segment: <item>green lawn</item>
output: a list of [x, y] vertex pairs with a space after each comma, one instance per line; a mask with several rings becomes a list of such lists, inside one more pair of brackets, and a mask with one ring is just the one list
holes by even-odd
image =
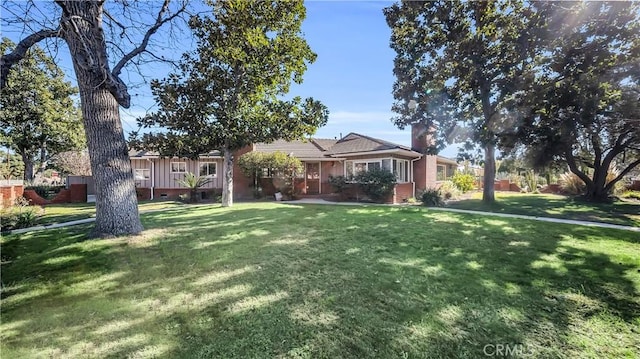
[[632, 358], [640, 356], [640, 236], [634, 232], [431, 211], [420, 207], [302, 205], [267, 203], [239, 204], [229, 210], [218, 207], [188, 207], [142, 215], [147, 231], [138, 237], [85, 241], [88, 225], [4, 237], [2, 245], [2, 322], [0, 326], [0, 347], [3, 358], [49, 357], [286, 358], [478, 358], [494, 352], [496, 345], [508, 345], [531, 358]]
[[487, 205], [481, 202], [482, 193], [474, 193], [471, 199], [466, 199], [449, 203], [447, 207], [459, 209], [473, 210], [547, 217], [590, 221], [640, 227], [640, 202], [624, 201], [603, 204], [586, 202], [564, 196], [551, 194], [526, 194], [506, 192], [496, 192], [496, 203], [492, 205]]
[[[43, 209], [42, 215], [38, 218], [37, 225], [45, 225], [95, 217], [95, 203], [79, 203], [75, 204], [55, 204], [44, 206]], [[174, 207], [182, 205], [182, 202], [172, 201], [144, 201], [139, 203], [139, 210], [144, 211], [160, 209]]]

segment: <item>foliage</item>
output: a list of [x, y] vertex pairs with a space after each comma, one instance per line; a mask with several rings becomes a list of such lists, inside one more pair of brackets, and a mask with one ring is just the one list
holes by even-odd
[[623, 198], [624, 198], [640, 200], [640, 191], [634, 190], [626, 190], [619, 196]]
[[570, 172], [565, 173], [560, 175], [559, 182], [561, 188], [563, 192], [572, 195], [578, 195], [585, 192], [584, 191], [586, 187], [584, 182], [579, 176], [574, 173]]
[[25, 228], [33, 226], [37, 223], [38, 217], [41, 211], [39, 206], [30, 206], [28, 201], [23, 197], [18, 197], [16, 200], [14, 205], [7, 208], [0, 209], [0, 231], [6, 231], [16, 229]]
[[330, 175], [328, 179], [329, 184], [333, 187], [336, 193], [343, 193], [349, 186], [349, 184], [345, 176], [341, 175], [336, 176]]
[[194, 203], [198, 201], [197, 190], [203, 187], [212, 182], [212, 178], [205, 176], [198, 176], [190, 172], [187, 172], [182, 179], [176, 179], [179, 185], [183, 186], [189, 189], [189, 198], [190, 202]]
[[91, 176], [91, 165], [89, 155], [87, 150], [80, 151], [66, 151], [55, 155], [52, 159], [51, 165], [62, 173], [66, 174], [84, 176]]
[[451, 180], [458, 189], [464, 193], [471, 190], [475, 187], [475, 177], [467, 173], [457, 172], [452, 176]]
[[533, 192], [538, 190], [538, 177], [534, 170], [529, 170], [525, 172], [524, 179], [526, 186], [526, 190], [529, 192]]
[[[24, 180], [33, 181], [34, 164], [38, 163], [40, 168], [46, 167], [46, 162], [52, 155], [66, 150], [83, 146], [85, 139], [81, 116], [72, 98], [79, 91], [64, 80], [64, 73], [44, 51], [35, 45], [20, 62], [12, 67], [9, 72], [0, 102], [0, 145], [8, 147], [20, 154], [25, 165]], [[2, 54], [12, 50], [16, 45], [4, 37], [0, 49]]]
[[426, 206], [432, 206], [436, 207], [443, 206], [445, 203], [442, 194], [440, 190], [435, 188], [427, 188], [419, 196], [423, 205]]
[[[395, 83], [393, 93], [395, 101], [391, 109], [398, 114], [392, 121], [400, 128], [419, 123], [425, 125], [436, 139], [432, 151], [441, 148], [446, 142], [459, 141], [467, 138], [483, 147], [485, 172], [483, 191], [483, 199], [491, 203], [494, 197], [495, 149], [499, 134], [513, 125], [514, 119], [510, 112], [513, 100], [530, 82], [535, 49], [528, 36], [535, 19], [529, 5], [521, 1], [461, 1], [405, 1], [394, 4], [384, 9], [386, 20], [392, 31], [391, 46], [396, 53], [394, 64]], [[465, 119], [465, 129], [458, 128], [459, 119]]]
[[301, 161], [297, 158], [279, 151], [272, 153], [265, 153], [253, 151], [242, 155], [238, 160], [239, 167], [245, 176], [252, 178], [254, 185], [254, 194], [257, 196], [261, 194], [260, 181], [265, 170], [274, 183], [276, 189], [293, 198], [297, 194], [293, 184], [297, 175], [303, 173], [304, 169]]
[[[313, 98], [302, 99], [298, 96], [285, 101], [282, 96], [289, 92], [291, 82], [301, 84], [303, 74], [316, 57], [302, 36], [301, 25], [306, 13], [302, 0], [278, 1], [229, 0], [212, 2], [212, 17], [193, 16], [189, 23], [198, 45], [196, 52], [184, 54], [178, 71], [161, 80], [152, 81], [152, 91], [161, 110], [138, 120], [141, 126], [147, 128], [163, 127], [167, 130], [141, 134], [132, 133], [133, 146], [156, 150], [164, 155], [193, 157], [214, 150], [221, 150], [225, 156], [225, 169], [233, 166], [232, 152], [248, 145], [280, 139], [293, 140], [312, 134], [327, 121], [328, 109]], [[225, 171], [223, 183], [223, 206], [232, 206], [232, 171]]]
[[441, 183], [439, 188], [438, 188], [444, 199], [447, 200], [454, 199], [460, 196], [461, 192], [461, 191], [457, 185], [452, 181], [448, 180]]
[[[636, 2], [573, 2], [569, 3], [551, 2], [534, 2], [541, 17], [545, 19], [545, 26], [538, 29], [537, 34], [542, 40], [541, 54], [534, 86], [522, 106], [524, 115], [517, 133], [518, 140], [526, 145], [536, 168], [562, 159], [585, 184], [584, 195], [592, 200], [606, 200], [616, 183], [640, 164], [640, 105], [638, 100], [640, 96], [640, 4]], [[606, 180], [614, 162], [619, 166], [618, 175], [612, 180]]]
[[359, 173], [354, 177], [354, 181], [358, 183], [364, 194], [368, 196], [372, 200], [376, 202], [381, 202], [387, 199], [392, 194], [397, 181], [397, 179], [395, 175], [389, 171], [384, 169], [373, 169]]
[[21, 156], [14, 154], [8, 154], [4, 151], [0, 153], [0, 179], [8, 179], [6, 180], [18, 179], [22, 180], [24, 177], [24, 164], [22, 160]]
[[23, 189], [28, 190], [32, 190], [36, 192], [39, 196], [46, 200], [50, 200], [57, 196], [60, 191], [65, 188], [65, 186], [47, 185], [35, 185], [31, 186], [27, 186]]

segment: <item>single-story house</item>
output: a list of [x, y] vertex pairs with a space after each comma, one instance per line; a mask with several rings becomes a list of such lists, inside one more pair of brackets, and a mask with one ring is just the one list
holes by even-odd
[[[319, 196], [331, 194], [335, 191], [329, 183], [329, 176], [343, 175], [348, 177], [373, 168], [387, 169], [397, 176], [397, 183], [392, 201], [397, 203], [411, 197], [415, 197], [418, 192], [427, 188], [437, 187], [439, 183], [451, 177], [457, 166], [455, 161], [444, 157], [423, 154], [429, 141], [422, 126], [412, 126], [412, 146], [408, 147], [360, 134], [351, 133], [339, 139], [325, 139], [313, 138], [297, 141], [277, 141], [266, 144], [258, 143], [244, 148], [234, 153], [234, 159], [250, 151], [265, 152], [282, 152], [297, 157], [303, 163], [304, 173], [295, 183], [303, 196]], [[131, 151], [130, 155], [139, 197], [147, 199], [162, 198], [174, 198], [188, 190], [178, 182], [188, 172], [210, 177], [212, 181], [201, 190], [204, 197], [220, 192], [222, 187], [222, 169], [223, 163], [221, 153], [216, 151], [201, 156], [196, 160], [176, 158], [162, 158], [156, 153], [145, 151]], [[250, 198], [253, 194], [251, 179], [245, 177], [234, 161], [234, 198]]]

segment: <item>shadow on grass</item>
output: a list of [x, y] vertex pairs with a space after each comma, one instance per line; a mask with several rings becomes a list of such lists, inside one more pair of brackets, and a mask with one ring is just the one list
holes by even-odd
[[502, 213], [527, 215], [590, 221], [632, 226], [640, 226], [640, 203], [618, 201], [614, 203], [597, 203], [584, 201], [579, 198], [566, 197], [557, 195], [511, 194], [506, 196], [498, 194], [498, 198], [494, 204], [485, 204], [479, 199], [468, 199], [452, 202], [447, 206], [452, 208], [484, 211]]
[[[142, 236], [115, 240], [83, 241], [87, 227], [12, 236], [3, 245], [3, 256], [12, 261], [1, 269], [4, 283], [2, 347], [10, 353], [33, 354], [33, 347], [47, 355], [60, 356], [262, 357], [480, 357], [486, 344], [522, 343], [536, 356], [569, 356], [585, 350], [597, 350], [612, 332], [636, 324], [640, 313], [637, 290], [629, 274], [636, 271], [637, 258], [620, 259], [615, 249], [608, 248], [605, 230], [433, 212], [418, 208], [268, 205], [232, 208], [191, 208], [144, 215], [144, 225], [152, 231]], [[612, 247], [638, 248], [638, 239], [618, 231]], [[607, 348], [608, 353], [625, 354], [624, 348]], [[597, 334], [590, 338], [579, 333], [591, 330]], [[633, 332], [619, 341], [633, 341]]]

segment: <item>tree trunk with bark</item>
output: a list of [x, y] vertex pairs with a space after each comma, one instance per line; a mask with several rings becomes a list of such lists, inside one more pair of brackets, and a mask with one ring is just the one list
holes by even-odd
[[231, 207], [233, 204], [233, 155], [231, 151], [227, 145], [223, 150], [224, 154], [223, 167], [224, 176], [223, 177], [222, 204], [223, 207]]
[[33, 181], [34, 173], [34, 163], [32, 158], [26, 154], [22, 152], [21, 157], [24, 164], [24, 173], [23, 177], [24, 181], [29, 182], [29, 183]]
[[66, 1], [63, 8], [62, 34], [70, 49], [79, 88], [87, 143], [96, 190], [96, 222], [91, 236], [104, 237], [134, 234], [143, 231], [138, 212], [134, 180], [128, 153], [128, 148], [124, 135], [119, 113], [119, 104], [113, 94], [113, 79], [109, 71], [104, 34], [102, 30], [102, 6], [92, 2], [84, 2]]
[[495, 144], [486, 144], [484, 151], [484, 156], [485, 162], [484, 166], [483, 187], [483, 193], [482, 202], [490, 204], [495, 202], [495, 191], [494, 187], [496, 170], [495, 149]]

